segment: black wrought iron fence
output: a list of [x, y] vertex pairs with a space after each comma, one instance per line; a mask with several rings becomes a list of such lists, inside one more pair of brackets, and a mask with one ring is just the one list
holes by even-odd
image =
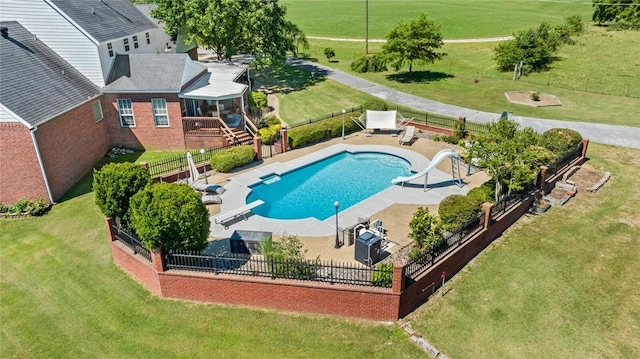
[[183, 252], [170, 252], [165, 255], [167, 268], [169, 269], [234, 274], [252, 276], [276, 278], [282, 278], [366, 286], [391, 287], [391, 281], [375, 281], [375, 276], [392, 278], [392, 268], [381, 267], [373, 268], [357, 265], [330, 262], [308, 261], [291, 261], [267, 259], [261, 256], [229, 255], [219, 255]]
[[583, 143], [581, 142], [572, 150], [548, 166], [547, 177], [550, 177], [554, 175], [558, 172], [562, 170], [566, 167], [573, 161], [581, 156]]
[[424, 272], [440, 260], [450, 252], [462, 244], [475, 233], [482, 228], [484, 215], [483, 213], [478, 213], [477, 215], [453, 231], [445, 234], [442, 239], [439, 246], [430, 252], [426, 252], [414, 259], [408, 262], [405, 271], [405, 276], [409, 278], [414, 279]]
[[151, 256], [150, 252], [139, 239], [115, 225], [111, 225], [114, 232], [114, 237], [119, 241], [125, 245], [133, 250], [134, 254], [138, 254], [150, 262], [151, 262]]
[[[335, 117], [342, 115], [342, 110], [336, 112], [332, 112], [329, 114], [311, 119], [299, 121], [293, 124], [289, 125], [289, 128], [293, 128], [305, 125]], [[362, 112], [362, 106], [354, 107], [349, 109], [345, 109], [345, 115], [349, 115], [358, 112]]]
[[[460, 123], [458, 118], [426, 112], [419, 112], [406, 109], [396, 108], [405, 118], [413, 118], [413, 122], [438, 127], [454, 130]], [[473, 134], [480, 134], [486, 132], [486, 125], [479, 123], [468, 121], [464, 121], [464, 130]]]
[[[178, 172], [184, 171], [188, 169], [188, 165], [186, 155], [186, 151], [185, 154], [178, 155], [165, 159], [149, 163], [148, 166], [150, 174], [152, 178], [157, 178], [163, 175]], [[206, 148], [202, 154], [199, 150], [193, 150], [191, 151], [194, 162], [197, 165], [209, 161], [214, 153], [221, 150], [233, 147], [236, 145], [222, 145], [222, 146]]]

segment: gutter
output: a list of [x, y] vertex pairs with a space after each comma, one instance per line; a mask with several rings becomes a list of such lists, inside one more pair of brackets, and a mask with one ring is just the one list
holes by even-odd
[[48, 179], [46, 173], [41, 155], [35, 134], [37, 130], [37, 126], [30, 129], [30, 133], [40, 167], [43, 177], [45, 185], [49, 198], [50, 204], [55, 204], [51, 191]]

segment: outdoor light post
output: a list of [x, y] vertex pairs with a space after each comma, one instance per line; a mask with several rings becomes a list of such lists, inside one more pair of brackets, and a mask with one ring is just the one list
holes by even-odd
[[339, 248], [340, 248], [339, 238], [338, 225], [338, 214], [339, 202], [335, 200], [334, 204], [336, 211], [336, 231], [335, 244], [334, 248], [338, 249]]
[[342, 140], [345, 140], [345, 115], [346, 111], [344, 108], [342, 111]]
[[[205, 182], [205, 184], [208, 184], [208, 181], [206, 173], [206, 164], [207, 163], [203, 162], [203, 174]], [[200, 152], [203, 156], [205, 152], [205, 149], [202, 148], [201, 150], [200, 148]], [[204, 160], [204, 155], [203, 158]]]

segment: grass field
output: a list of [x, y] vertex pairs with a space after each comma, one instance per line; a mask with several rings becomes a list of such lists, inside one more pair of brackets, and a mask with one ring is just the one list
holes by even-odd
[[[561, 24], [565, 16], [578, 15], [585, 21], [590, 20], [593, 9], [588, 1], [580, 0], [547, 1], [525, 0], [506, 1], [500, 0], [460, 0], [456, 1], [444, 0], [368, 0], [369, 38], [383, 39], [400, 20], [409, 21], [424, 11], [435, 21], [441, 25], [444, 38], [450, 39], [507, 36], [518, 30], [536, 26], [543, 21], [553, 24]], [[309, 36], [365, 38], [365, 0], [285, 0], [281, 2], [286, 5], [288, 19], [295, 23]]]
[[69, 196], [43, 217], [0, 220], [0, 323], [0, 357], [43, 358], [285, 358], [417, 358], [421, 353], [396, 326], [366, 321], [332, 318], [160, 299], [154, 296], [113, 264], [107, 241], [105, 225], [89, 190], [90, 176], [69, 192]]
[[612, 178], [596, 195], [581, 191], [563, 207], [553, 207], [543, 215], [520, 220], [448, 285], [449, 290], [444, 297], [437, 295], [408, 318], [414, 328], [441, 351], [453, 358], [640, 358], [640, 223], [640, 151], [590, 144], [588, 165], [612, 173]]
[[[578, 45], [562, 47], [559, 54], [560, 59], [554, 63], [550, 71], [523, 77], [517, 81], [513, 81], [510, 73], [498, 72], [492, 59], [494, 43], [446, 44], [443, 50], [448, 56], [432, 65], [414, 67], [413, 77], [409, 77], [407, 72], [392, 72], [356, 74], [373, 82], [437, 101], [488, 112], [513, 111], [515, 115], [564, 120], [634, 126], [640, 126], [640, 120], [628, 114], [640, 113], [640, 65], [630, 48], [640, 48], [640, 32], [609, 32], [599, 29], [593, 29], [576, 40]], [[325, 40], [311, 40], [310, 58], [344, 71], [350, 72], [350, 63], [363, 52], [363, 43], [329, 41]], [[529, 90], [552, 94], [560, 98], [563, 106], [536, 108], [508, 103], [504, 91]], [[324, 47], [334, 47], [336, 56], [330, 64], [322, 53]], [[374, 53], [380, 50], [380, 43], [369, 47]], [[614, 53], [616, 61], [610, 60]]]

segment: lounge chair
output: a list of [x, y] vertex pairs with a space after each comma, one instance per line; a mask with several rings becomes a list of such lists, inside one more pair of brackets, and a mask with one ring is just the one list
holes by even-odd
[[202, 195], [201, 199], [202, 201], [205, 205], [214, 204], [221, 204], [222, 202], [222, 200], [220, 196], [216, 194], [204, 194], [206, 195]]
[[411, 144], [415, 138], [415, 130], [416, 130], [415, 126], [407, 126], [406, 128], [403, 136], [399, 141], [400, 144]]
[[193, 188], [197, 191], [202, 192], [220, 194], [224, 193], [226, 190], [225, 188], [219, 185], [215, 184], [207, 184], [197, 181], [195, 182], [189, 179], [187, 179], [187, 183]]

